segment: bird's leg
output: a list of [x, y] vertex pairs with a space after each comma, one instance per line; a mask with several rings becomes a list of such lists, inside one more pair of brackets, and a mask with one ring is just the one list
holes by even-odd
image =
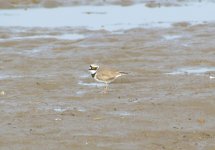
[[103, 93], [107, 93], [108, 91], [108, 83], [106, 83], [105, 88]]
[[106, 83], [106, 88], [105, 86], [107, 92], [108, 88], [108, 83]]

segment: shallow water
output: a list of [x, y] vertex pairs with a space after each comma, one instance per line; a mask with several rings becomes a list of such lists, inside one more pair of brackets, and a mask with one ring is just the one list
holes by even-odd
[[22, 36], [12, 37], [1, 39], [0, 40], [1, 41], [5, 41], [5, 42], [9, 41], [22, 40], [28, 40], [43, 39], [52, 39], [67, 40], [76, 40], [83, 39], [84, 37], [84, 35], [76, 34], [64, 34], [60, 35], [38, 35]]
[[186, 68], [182, 68], [178, 69], [177, 70], [170, 73], [166, 73], [172, 75], [178, 75], [183, 74], [181, 75], [186, 74], [197, 74], [195, 75], [203, 74], [213, 71], [215, 71], [215, 67], [190, 67], [192, 68], [187, 67]]
[[27, 9], [1, 10], [0, 13], [0, 26], [11, 26], [34, 27], [71, 27], [76, 28], [83, 27], [88, 29], [97, 30], [103, 29], [111, 31], [117, 30], [128, 29], [139, 27], [170, 27], [172, 23], [181, 22], [188, 22], [192, 24], [199, 24], [207, 22], [214, 22], [215, 18], [213, 14], [215, 14], [215, 4], [210, 2], [204, 2], [200, 3], [190, 3], [186, 5], [171, 7], [160, 7], [152, 8], [148, 7], [143, 4], [138, 4], [125, 7], [121, 6], [90, 6], [68, 7], [48, 9], [42, 8]]

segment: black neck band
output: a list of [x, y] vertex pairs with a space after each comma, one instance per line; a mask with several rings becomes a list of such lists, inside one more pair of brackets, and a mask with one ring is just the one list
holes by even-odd
[[94, 78], [96, 73], [90, 75]]

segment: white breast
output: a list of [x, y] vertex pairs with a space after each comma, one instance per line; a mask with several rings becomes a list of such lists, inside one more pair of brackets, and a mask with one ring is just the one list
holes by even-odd
[[88, 71], [92, 74], [95, 74], [96, 72], [96, 70], [90, 70]]

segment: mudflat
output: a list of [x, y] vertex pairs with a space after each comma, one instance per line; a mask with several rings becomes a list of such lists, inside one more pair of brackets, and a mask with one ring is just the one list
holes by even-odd
[[[194, 150], [198, 149], [215, 150], [215, 102], [215, 78], [215, 49], [215, 32], [214, 23], [205, 23], [193, 25], [187, 22], [178, 22], [167, 28], [136, 28], [125, 30], [110, 31], [104, 30], [92, 30], [84, 28], [60, 27], [56, 28], [36, 27], [0, 27], [0, 127], [0, 149], [9, 150], [14, 149], [18, 150], [29, 149], [35, 150], [40, 149], [59, 149], [63, 150], [72, 149], [121, 149], [128, 150], [132, 149], [139, 150], [145, 149], [150, 150], [164, 149], [168, 150], [185, 149]], [[102, 93], [105, 86], [93, 80], [88, 72], [88, 68], [91, 63], [96, 63], [102, 66], [112, 67], [121, 71], [130, 73], [118, 79], [110, 85], [108, 93]]]

